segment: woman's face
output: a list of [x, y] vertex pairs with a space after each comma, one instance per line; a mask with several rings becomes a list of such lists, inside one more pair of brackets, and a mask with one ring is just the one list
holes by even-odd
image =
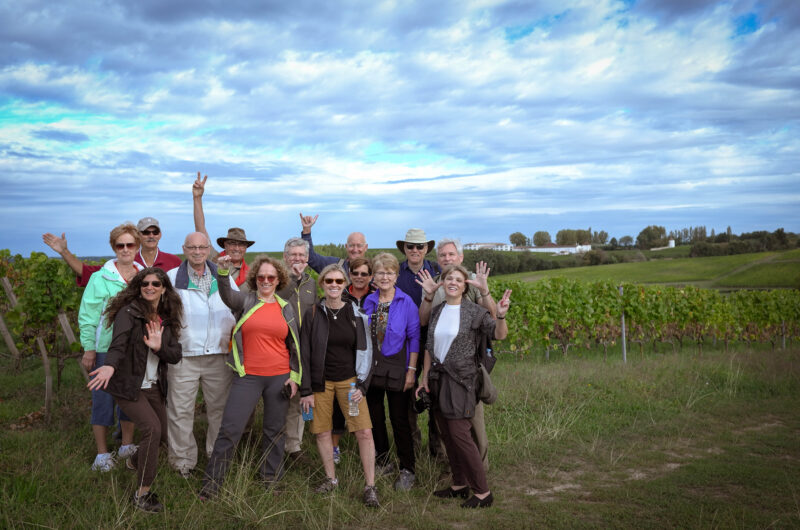
[[278, 273], [275, 267], [268, 263], [263, 263], [258, 270], [256, 278], [256, 282], [259, 296], [265, 298], [274, 294], [279, 281]]
[[114, 249], [117, 259], [121, 264], [126, 265], [132, 264], [139, 248], [134, 237], [128, 233], [124, 233], [116, 239]]
[[147, 274], [142, 282], [140, 292], [142, 298], [149, 302], [155, 307], [156, 307], [162, 295], [165, 291], [165, 287], [156, 274]]
[[393, 288], [396, 280], [397, 273], [393, 270], [389, 270], [379, 267], [374, 270], [374, 282], [381, 291], [387, 291]]
[[446, 297], [460, 297], [466, 289], [466, 279], [460, 271], [454, 270], [447, 275], [444, 280], [444, 286]]
[[323, 279], [323, 288], [327, 300], [340, 300], [346, 283], [344, 276], [340, 271], [330, 271]]
[[364, 264], [354, 269], [351, 269], [350, 273], [351, 281], [355, 289], [360, 290], [367, 288], [368, 284], [372, 280], [372, 276], [369, 272], [369, 267], [365, 264]]

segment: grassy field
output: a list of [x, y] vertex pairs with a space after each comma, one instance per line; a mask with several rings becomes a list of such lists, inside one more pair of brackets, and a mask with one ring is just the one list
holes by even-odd
[[609, 279], [616, 281], [646, 284], [691, 284], [699, 287], [716, 288], [742, 287], [755, 288], [800, 287], [800, 252], [794, 250], [785, 252], [771, 252], [700, 258], [661, 259], [644, 262], [605, 265], [523, 273], [502, 276], [506, 279], [515, 279], [525, 281], [533, 281], [543, 278], [558, 276], [589, 281]]
[[154, 488], [167, 506], [163, 514], [147, 515], [131, 510], [129, 499], [134, 486], [133, 474], [121, 468], [105, 475], [88, 471], [94, 451], [88, 424], [89, 399], [73, 361], [68, 364], [50, 427], [36, 415], [41, 404], [43, 373], [37, 358], [26, 359], [21, 373], [13, 373], [5, 358], [0, 371], [0, 527], [103, 528], [246, 527], [373, 528], [668, 527], [716, 528], [800, 527], [800, 350], [789, 351], [713, 352], [634, 356], [628, 362], [575, 357], [546, 363], [533, 358], [501, 358], [493, 376], [502, 397], [487, 410], [491, 468], [488, 480], [497, 500], [494, 507], [476, 512], [460, 510], [455, 501], [443, 501], [430, 495], [443, 469], [424, 455], [418, 460], [418, 485], [409, 492], [394, 492], [387, 477], [378, 481], [382, 505], [379, 510], [366, 510], [358, 499], [362, 486], [354, 440], [345, 437], [343, 463], [337, 468], [342, 486], [334, 496], [320, 497], [310, 492], [322, 477], [318, 456], [307, 434], [304, 444], [308, 458], [288, 471], [280, 496], [266, 495], [254, 477], [256, 452], [248, 448], [229, 476], [225, 493], [216, 501], [203, 504], [195, 499], [200, 477], [184, 480], [162, 463]]

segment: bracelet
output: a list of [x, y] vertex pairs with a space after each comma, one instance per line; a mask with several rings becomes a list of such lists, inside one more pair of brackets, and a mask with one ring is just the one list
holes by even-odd
[[408, 369], [411, 370], [416, 371], [417, 369], [417, 368], [412, 366], [408, 366]]
[[497, 317], [497, 320], [505, 320], [505, 316], [501, 317]]
[[490, 291], [488, 291], [484, 294], [485, 293], [480, 293], [481, 297], [486, 297], [490, 295]]

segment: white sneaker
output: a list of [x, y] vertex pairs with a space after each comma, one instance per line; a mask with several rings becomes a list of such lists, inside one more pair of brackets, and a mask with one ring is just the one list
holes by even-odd
[[116, 461], [114, 453], [104, 453], [102, 454], [97, 454], [94, 462], [91, 467], [91, 470], [95, 471], [106, 472], [110, 471], [116, 466]]
[[119, 449], [118, 454], [119, 458], [126, 459], [130, 458], [137, 452], [138, 446], [134, 444], [130, 444], [126, 445], [122, 445]]

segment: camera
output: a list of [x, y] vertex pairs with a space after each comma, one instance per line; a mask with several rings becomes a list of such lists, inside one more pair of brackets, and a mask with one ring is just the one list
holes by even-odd
[[414, 409], [417, 413], [421, 413], [431, 407], [431, 398], [429, 392], [422, 388], [419, 393], [419, 398], [415, 401], [414, 405]]

